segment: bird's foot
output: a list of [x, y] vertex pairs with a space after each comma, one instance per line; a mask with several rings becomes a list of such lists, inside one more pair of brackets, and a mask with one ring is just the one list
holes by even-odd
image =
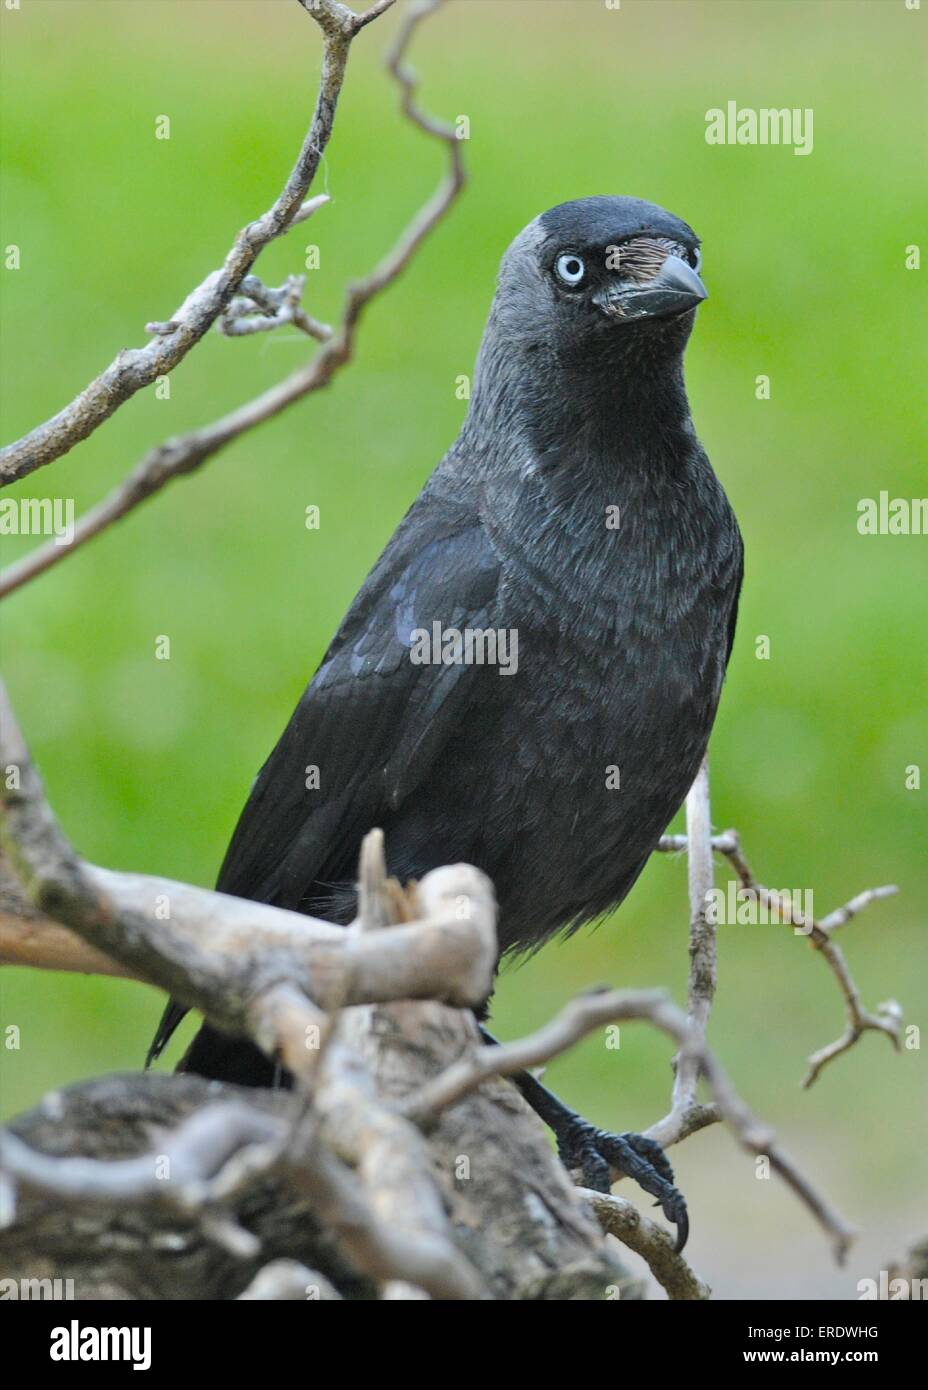
[[675, 1248], [679, 1254], [687, 1242], [689, 1223], [685, 1199], [675, 1186], [673, 1170], [662, 1147], [654, 1140], [635, 1133], [616, 1134], [599, 1129], [578, 1116], [572, 1116], [569, 1122], [556, 1132], [559, 1157], [569, 1171], [579, 1170], [584, 1185], [596, 1191], [608, 1193], [613, 1179], [610, 1169], [634, 1180], [645, 1192], [656, 1198], [666, 1217], [677, 1229]]

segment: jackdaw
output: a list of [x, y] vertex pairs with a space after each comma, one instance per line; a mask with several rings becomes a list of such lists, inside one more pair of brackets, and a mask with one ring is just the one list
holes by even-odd
[[[404, 882], [446, 863], [469, 861], [491, 876], [498, 896], [500, 953], [529, 949], [605, 914], [624, 900], [693, 782], [709, 740], [733, 638], [742, 572], [742, 542], [733, 512], [694, 431], [684, 386], [683, 355], [704, 290], [698, 238], [687, 224], [652, 203], [602, 195], [561, 204], [530, 222], [505, 252], [460, 434], [419, 494], [363, 585], [250, 793], [218, 877], [218, 890], [347, 924], [355, 912], [355, 877], [361, 839], [375, 825], [384, 829], [389, 872]], [[662, 1151], [639, 1136], [605, 1134], [586, 1123], [528, 1076], [522, 1091], [556, 1131], [562, 1158], [583, 1168], [588, 1183], [608, 1187], [610, 1163], [656, 1195], [685, 1240], [687, 1214]], [[272, 1084], [275, 1066], [250, 1043], [203, 1026], [181, 1066], [203, 1075], [243, 1083]], [[185, 1010], [170, 1004], [149, 1055], [157, 1057]], [[319, 770], [317, 787], [307, 786], [309, 766]]]

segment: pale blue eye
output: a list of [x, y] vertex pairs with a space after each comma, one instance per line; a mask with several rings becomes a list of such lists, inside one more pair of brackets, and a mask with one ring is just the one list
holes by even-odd
[[583, 260], [577, 255], [573, 253], [563, 253], [558, 258], [555, 265], [556, 274], [566, 284], [573, 287], [577, 285], [583, 280], [585, 273], [585, 266]]

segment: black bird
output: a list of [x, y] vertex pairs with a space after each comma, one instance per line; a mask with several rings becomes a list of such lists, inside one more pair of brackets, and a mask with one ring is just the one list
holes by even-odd
[[[698, 239], [687, 224], [653, 204], [627, 197], [593, 197], [558, 205], [528, 225], [504, 255], [462, 431], [413, 504], [367, 578], [251, 791], [216, 883], [225, 892], [347, 923], [355, 912], [355, 875], [362, 836], [375, 825], [384, 828], [389, 871], [403, 882], [448, 862], [469, 861], [491, 876], [498, 896], [500, 952], [524, 950], [606, 914], [625, 898], [690, 787], [709, 740], [732, 643], [742, 571], [742, 545], [736, 519], [694, 431], [684, 386], [683, 354], [704, 289]], [[612, 1136], [592, 1128], [528, 1076], [522, 1090], [557, 1133], [563, 1158], [581, 1163], [589, 1182], [607, 1187], [610, 1161], [658, 1197], [685, 1240], [686, 1211], [662, 1151], [639, 1136]], [[275, 1067], [252, 1043], [202, 1027], [181, 1066], [208, 1077], [272, 1085]], [[185, 1010], [170, 1004], [148, 1057], [157, 1057]], [[307, 788], [307, 767], [319, 768], [319, 788]], [[467, 646], [465, 629], [485, 634]]]

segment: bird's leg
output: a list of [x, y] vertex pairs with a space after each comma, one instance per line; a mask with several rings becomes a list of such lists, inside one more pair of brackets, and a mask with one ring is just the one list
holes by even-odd
[[[596, 1128], [568, 1106], [527, 1071], [513, 1073], [511, 1078], [529, 1105], [555, 1134], [560, 1160], [568, 1170], [579, 1169], [584, 1185], [596, 1191], [609, 1192], [612, 1180], [610, 1168], [632, 1179], [660, 1205], [666, 1217], [677, 1229], [675, 1249], [679, 1253], [686, 1244], [689, 1228], [686, 1201], [674, 1185], [673, 1169], [662, 1148], [656, 1141], [635, 1133], [616, 1134]], [[496, 1039], [480, 1025], [481, 1036], [488, 1045], [498, 1045]]]

